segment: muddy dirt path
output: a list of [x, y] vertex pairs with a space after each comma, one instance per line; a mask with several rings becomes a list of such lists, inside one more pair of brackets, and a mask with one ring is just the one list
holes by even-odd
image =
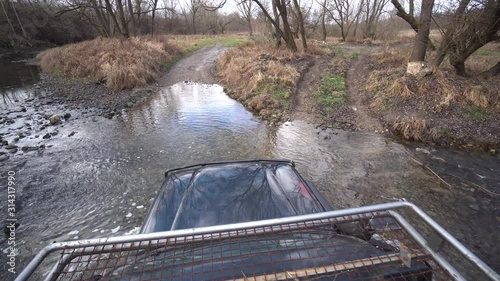
[[215, 66], [218, 58], [228, 48], [223, 46], [217, 46], [213, 47], [205, 47], [187, 57], [182, 59], [173, 66], [166, 74], [159, 78], [157, 83], [162, 86], [169, 86], [182, 81], [190, 81], [209, 84], [217, 82]]
[[348, 100], [356, 114], [356, 123], [361, 129], [374, 132], [382, 132], [383, 128], [382, 124], [376, 119], [370, 115], [368, 106], [366, 102], [366, 92], [365, 87], [369, 78], [361, 74], [367, 72], [362, 70], [367, 67], [365, 60], [367, 53], [373, 52], [373, 50], [369, 51], [364, 51], [364, 54], [360, 55], [348, 70], [346, 79]]
[[[293, 101], [289, 115], [292, 120], [304, 120], [312, 123], [325, 124], [334, 124], [334, 127], [346, 129], [355, 129], [374, 132], [383, 132], [383, 125], [375, 118], [370, 115], [368, 105], [364, 102], [366, 93], [364, 88], [367, 82], [368, 77], [363, 76], [366, 56], [380, 49], [378, 46], [372, 47], [361, 45], [343, 46], [343, 47], [326, 58], [322, 56], [313, 56], [307, 57], [301, 71], [302, 75], [297, 86], [297, 91]], [[321, 84], [322, 76], [326, 73], [345, 76], [347, 102], [343, 105], [337, 106], [329, 116], [323, 115], [316, 101], [315, 94]]]

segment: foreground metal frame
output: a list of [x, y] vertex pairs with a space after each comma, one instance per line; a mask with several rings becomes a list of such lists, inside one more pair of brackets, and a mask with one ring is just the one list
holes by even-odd
[[[106, 238], [92, 239], [54, 243], [47, 246], [41, 250], [16, 279], [16, 281], [27, 280], [40, 265], [45, 258], [51, 253], [55, 251], [69, 249], [82, 249], [80, 253], [85, 255], [86, 247], [112, 245], [117, 243], [121, 243], [131, 248], [138, 247], [132, 243], [148, 240], [162, 240], [174, 238], [183, 238], [187, 241], [196, 240], [201, 235], [217, 232], [236, 232], [251, 228], [272, 228], [278, 225], [288, 224], [293, 228], [293, 224], [316, 220], [328, 219], [334, 217], [341, 221], [343, 216], [354, 216], [365, 213], [372, 212], [386, 212], [398, 222], [418, 244], [428, 252], [433, 258], [450, 276], [456, 280], [466, 280], [441, 254], [434, 250], [420, 233], [410, 225], [410, 223], [394, 210], [403, 209], [408, 209], [418, 216], [445, 241], [458, 251], [468, 260], [492, 280], [500, 280], [500, 275], [482, 261], [457, 240], [449, 233], [417, 206], [409, 202], [403, 201], [339, 210], [300, 216], [280, 218], [260, 221], [256, 221], [234, 224], [199, 228], [152, 233]], [[47, 281], [52, 279], [59, 266], [56, 265], [46, 278]], [[74, 257], [66, 256], [59, 262], [64, 264], [64, 262]]]

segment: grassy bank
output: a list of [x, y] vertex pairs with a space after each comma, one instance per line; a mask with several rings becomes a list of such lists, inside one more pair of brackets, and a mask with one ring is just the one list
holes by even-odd
[[79, 78], [105, 83], [107, 87], [116, 90], [129, 89], [146, 84], [156, 79], [161, 70], [167, 69], [179, 59], [205, 46], [220, 44], [231, 46], [242, 43], [245, 39], [241, 37], [219, 36], [214, 37], [190, 36], [159, 36], [157, 37], [146, 37], [130, 38], [126, 40], [111, 38], [101, 38], [46, 50], [37, 56], [43, 72], [62, 77]]
[[303, 62], [306, 57], [311, 54], [324, 54], [325, 50], [314, 45], [311, 45], [309, 53], [301, 52], [292, 52], [285, 48], [277, 48], [271, 44], [252, 42], [240, 46], [224, 53], [218, 61], [217, 66], [218, 74], [226, 87], [226, 92], [233, 98], [241, 102], [250, 110], [265, 119], [279, 120], [282, 115], [288, 109], [297, 89], [297, 85], [301, 76], [300, 71], [303, 66]]
[[[409, 55], [405, 52], [393, 50], [387, 50], [368, 57], [367, 63], [369, 67], [367, 75], [369, 77], [365, 87], [368, 94], [367, 98], [371, 111], [395, 134], [405, 139], [452, 146], [460, 146], [475, 147], [495, 151], [500, 147], [500, 127], [498, 121], [500, 117], [500, 82], [498, 78], [487, 80], [477, 78], [465, 78], [455, 75], [451, 68], [438, 69], [431, 75], [420, 79], [405, 75], [405, 68]], [[482, 61], [484, 56], [498, 56], [495, 52], [482, 51], [477, 55]], [[478, 65], [478, 60], [472, 58], [471, 63]]]

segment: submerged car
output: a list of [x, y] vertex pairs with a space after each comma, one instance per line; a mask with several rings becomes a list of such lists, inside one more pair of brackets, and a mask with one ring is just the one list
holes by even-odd
[[[58, 243], [50, 245], [39, 254], [17, 279], [26, 280], [51, 251], [61, 251], [59, 260], [46, 276], [47, 280], [311, 280], [447, 280], [463, 277], [433, 249], [426, 242], [394, 209], [409, 207], [431, 225], [443, 238], [461, 251], [482, 269], [488, 267], [462, 246], [411, 203], [399, 202], [342, 210], [333, 210], [319, 191], [301, 177], [292, 161], [266, 160], [253, 160], [202, 164], [166, 171], [165, 180], [147, 215], [140, 234], [136, 235]], [[490, 269], [486, 275], [490, 277], [499, 276]]]

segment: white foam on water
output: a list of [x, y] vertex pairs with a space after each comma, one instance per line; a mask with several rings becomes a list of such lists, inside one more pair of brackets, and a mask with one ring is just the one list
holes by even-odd
[[117, 227], [111, 230], [112, 233], [115, 233], [119, 231], [120, 227], [120, 226]]

